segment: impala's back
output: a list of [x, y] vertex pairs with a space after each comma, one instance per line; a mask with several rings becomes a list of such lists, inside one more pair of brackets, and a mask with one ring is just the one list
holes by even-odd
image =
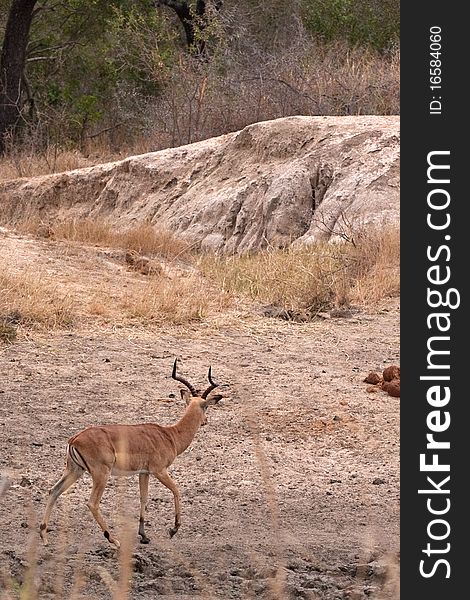
[[121, 475], [128, 476], [139, 473], [152, 473], [168, 467], [174, 460], [177, 454], [171, 433], [164, 427], [157, 424], [147, 423], [132, 425], [119, 425], [91, 426], [69, 439], [69, 454], [72, 460], [82, 468], [91, 473], [98, 469], [107, 469], [114, 475]]

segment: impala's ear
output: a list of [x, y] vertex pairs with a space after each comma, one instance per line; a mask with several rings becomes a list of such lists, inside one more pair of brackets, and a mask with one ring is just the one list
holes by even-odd
[[218, 394], [214, 394], [207, 399], [201, 404], [204, 409], [208, 406], [217, 404], [223, 397], [222, 395]]
[[189, 390], [185, 389], [180, 389], [180, 391], [181, 397], [186, 404], [187, 405], [190, 403], [192, 396]]

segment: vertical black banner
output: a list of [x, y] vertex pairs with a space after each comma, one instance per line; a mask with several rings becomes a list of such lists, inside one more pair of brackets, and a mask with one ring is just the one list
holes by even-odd
[[470, 366], [466, 341], [469, 328], [467, 317], [469, 237], [465, 208], [469, 197], [463, 183], [467, 168], [463, 161], [470, 152], [462, 147], [469, 131], [466, 93], [468, 68], [466, 45], [470, 37], [460, 2], [401, 3], [401, 214], [402, 260], [401, 367], [402, 385], [401, 408], [401, 596], [404, 600], [458, 598], [467, 594], [467, 553], [464, 543], [469, 528], [464, 511], [469, 502], [464, 487], [469, 470], [466, 465], [468, 454], [467, 412]]

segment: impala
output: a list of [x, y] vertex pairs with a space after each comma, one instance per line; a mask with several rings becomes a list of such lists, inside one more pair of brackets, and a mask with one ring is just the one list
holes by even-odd
[[208, 373], [209, 386], [201, 393], [188, 381], [177, 374], [177, 358], [175, 360], [171, 377], [187, 387], [179, 391], [187, 406], [185, 412], [178, 422], [170, 426], [162, 426], [155, 423], [146, 423], [133, 425], [115, 424], [88, 427], [75, 435], [68, 440], [65, 472], [57, 483], [51, 488], [40, 531], [44, 545], [48, 544], [47, 527], [52, 509], [59, 496], [69, 488], [87, 471], [92, 477], [92, 490], [87, 506], [109, 542], [119, 548], [121, 543], [110, 531], [98, 507], [110, 475], [124, 476], [139, 475], [140, 500], [140, 516], [138, 533], [142, 544], [147, 544], [150, 540], [145, 533], [144, 520], [148, 497], [149, 474], [153, 475], [173, 493], [175, 508], [175, 525], [169, 529], [170, 538], [174, 536], [181, 524], [180, 495], [177, 486], [166, 470], [191, 443], [200, 426], [207, 424], [206, 411], [208, 406], [215, 404], [221, 399], [222, 395], [209, 394], [219, 385], [213, 381], [210, 366]]

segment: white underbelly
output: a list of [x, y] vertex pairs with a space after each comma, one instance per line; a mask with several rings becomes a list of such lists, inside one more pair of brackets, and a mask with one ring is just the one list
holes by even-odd
[[122, 476], [127, 477], [132, 476], [138, 474], [149, 474], [149, 471], [147, 469], [131, 470], [122, 469], [115, 467], [113, 467], [111, 471], [111, 475], [116, 476]]

